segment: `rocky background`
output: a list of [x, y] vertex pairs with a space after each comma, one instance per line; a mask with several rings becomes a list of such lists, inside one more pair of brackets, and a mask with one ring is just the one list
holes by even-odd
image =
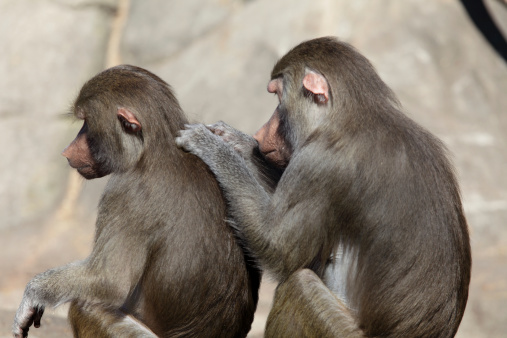
[[[105, 68], [121, 63], [135, 64], [156, 73], [172, 85], [184, 109], [192, 120], [210, 123], [222, 120], [251, 134], [265, 122], [276, 106], [276, 98], [266, 92], [271, 66], [290, 48], [303, 40], [326, 35], [335, 35], [355, 46], [372, 61], [383, 78], [397, 93], [408, 115], [444, 140], [452, 152], [460, 180], [473, 246], [473, 272], [469, 303], [457, 337], [505, 337], [507, 330], [507, 133], [507, 67], [472, 24], [458, 1], [444, 0], [297, 0], [0, 0], [0, 249], [0, 337], [9, 337], [11, 322], [27, 281], [36, 273], [87, 256], [90, 250], [96, 207], [105, 179], [85, 182], [72, 172], [60, 152], [73, 138], [80, 125], [67, 117], [68, 108], [83, 82]], [[65, 309], [46, 311], [42, 329], [31, 330], [31, 337], [69, 337], [70, 332], [65, 323]], [[250, 337], [262, 337], [264, 322], [270, 307], [273, 284], [267, 281], [263, 284], [262, 297]], [[507, 31], [507, 7], [499, 1], [489, 0], [487, 4], [499, 24]]]

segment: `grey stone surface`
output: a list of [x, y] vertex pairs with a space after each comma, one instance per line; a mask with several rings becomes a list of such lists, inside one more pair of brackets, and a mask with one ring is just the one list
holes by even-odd
[[109, 25], [112, 12], [100, 6], [69, 6], [73, 3], [89, 3], [85, 1], [60, 2], [52, 1], [12, 1], [2, 0], [0, 4], [0, 49], [2, 53], [0, 60], [0, 117], [2, 121], [2, 132], [0, 136], [0, 144], [5, 145], [0, 162], [0, 229], [38, 219], [53, 208], [62, 196], [68, 171], [65, 160], [59, 155], [75, 130], [69, 128], [70, 123], [63, 116], [82, 83], [92, 74], [102, 69], [109, 35]]
[[[370, 59], [384, 79], [396, 92], [408, 115], [437, 135], [448, 145], [458, 173], [473, 246], [473, 270], [469, 303], [457, 337], [504, 337], [507, 330], [507, 222], [507, 135], [507, 68], [471, 23], [457, 1], [433, 0], [380, 1], [368, 0], [316, 0], [192, 1], [120, 0], [100, 1], [68, 0], [14, 1], [0, 0], [0, 120], [2, 124], [0, 165], [0, 246], [4, 249], [0, 259], [0, 316], [13, 316], [25, 284], [35, 273], [87, 255], [92, 244], [94, 209], [105, 180], [84, 183], [70, 172], [59, 153], [79, 127], [61, 118], [82, 83], [101, 69], [118, 62], [132, 63], [153, 71], [172, 85], [184, 109], [193, 120], [209, 123], [223, 120], [251, 134], [265, 122], [276, 106], [276, 98], [266, 92], [271, 66], [290, 48], [303, 40], [324, 35], [335, 35], [352, 44]], [[265, 282], [251, 337], [260, 337], [271, 302], [274, 284]], [[50, 314], [57, 320], [46, 322], [48, 333], [63, 331], [65, 310]], [[497, 19], [505, 27], [507, 7], [494, 0], [487, 0]], [[0, 337], [9, 336], [9, 320], [0, 321]], [[114, 36], [119, 36], [119, 45], [113, 44]]]
[[229, 1], [213, 0], [209, 1], [189, 0], [175, 0], [171, 1], [155, 0], [130, 0], [129, 18], [124, 33], [124, 42], [121, 50], [125, 63], [155, 63], [167, 61], [190, 44], [194, 43], [214, 30], [224, 20], [231, 15], [236, 1]]

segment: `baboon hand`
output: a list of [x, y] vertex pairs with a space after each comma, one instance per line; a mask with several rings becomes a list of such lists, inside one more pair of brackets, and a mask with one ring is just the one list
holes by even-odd
[[257, 141], [253, 137], [238, 130], [234, 128], [222, 121], [213, 124], [205, 126], [210, 130], [216, 135], [220, 136], [223, 141], [231, 146], [237, 152], [244, 156], [250, 156], [251, 152], [254, 147], [258, 146]]
[[199, 157], [204, 160], [207, 155], [222, 144], [224, 144], [220, 137], [214, 134], [205, 126], [201, 124], [187, 124], [184, 129], [179, 131], [178, 136], [175, 140], [178, 147]]
[[32, 302], [26, 298], [26, 295], [17, 311], [12, 328], [13, 336], [17, 338], [23, 338], [28, 336], [28, 332], [31, 325], [33, 324], [36, 328], [40, 327], [41, 318], [44, 312], [44, 306], [36, 306], [30, 305]]

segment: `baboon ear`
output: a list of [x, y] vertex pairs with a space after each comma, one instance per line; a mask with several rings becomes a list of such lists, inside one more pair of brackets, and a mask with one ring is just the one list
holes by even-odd
[[324, 76], [308, 69], [303, 80], [303, 86], [310, 92], [314, 95], [314, 99], [315, 103], [320, 104], [324, 104], [328, 102], [329, 98], [329, 87], [327, 81]]
[[125, 108], [118, 108], [117, 114], [118, 118], [122, 124], [123, 127], [127, 133], [136, 134], [140, 132], [142, 128], [140, 123], [132, 112]]

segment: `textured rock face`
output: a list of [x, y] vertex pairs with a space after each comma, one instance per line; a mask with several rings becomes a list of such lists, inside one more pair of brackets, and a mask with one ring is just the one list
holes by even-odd
[[[507, 159], [507, 67], [470, 22], [459, 2], [440, 0], [373, 1], [287, 0], [214, 0], [208, 1], [186, 0], [60, 0], [56, 1], [0, 0], [0, 119], [1, 123], [0, 144], [0, 244], [6, 251], [0, 258], [0, 302], [3, 312], [13, 313], [25, 283], [33, 274], [87, 254], [92, 236], [94, 211], [104, 180], [83, 184], [71, 172], [60, 153], [80, 126], [63, 117], [81, 85], [98, 71], [117, 63], [132, 63], [151, 70], [170, 83], [191, 119], [208, 123], [223, 120], [251, 134], [265, 122], [276, 106], [276, 98], [266, 92], [271, 66], [289, 49], [303, 40], [326, 35], [334, 35], [352, 44], [372, 61], [384, 80], [395, 91], [409, 116], [443, 139], [452, 153], [461, 183], [463, 198], [472, 236], [474, 265], [471, 294], [459, 337], [499, 337], [507, 331], [507, 229], [507, 178], [505, 174]], [[495, 19], [507, 30], [507, 7], [498, 1], [490, 0], [486, 4], [494, 11]], [[262, 323], [271, 300], [269, 294], [261, 303], [252, 336], [261, 335]]]
[[[2, 17], [0, 25], [0, 48], [2, 52], [0, 64], [0, 117], [4, 131], [0, 134], [0, 144], [4, 145], [0, 167], [0, 212], [1, 216], [0, 229], [36, 219], [40, 220], [41, 214], [52, 208], [58, 203], [65, 188], [67, 171], [59, 153], [72, 134], [69, 122], [63, 118], [74, 95], [85, 80], [103, 67], [110, 30], [110, 22], [113, 12], [96, 5], [85, 6], [86, 2], [22, 1], [1, 1], [0, 6]], [[114, 2], [102, 1], [103, 5]]]

